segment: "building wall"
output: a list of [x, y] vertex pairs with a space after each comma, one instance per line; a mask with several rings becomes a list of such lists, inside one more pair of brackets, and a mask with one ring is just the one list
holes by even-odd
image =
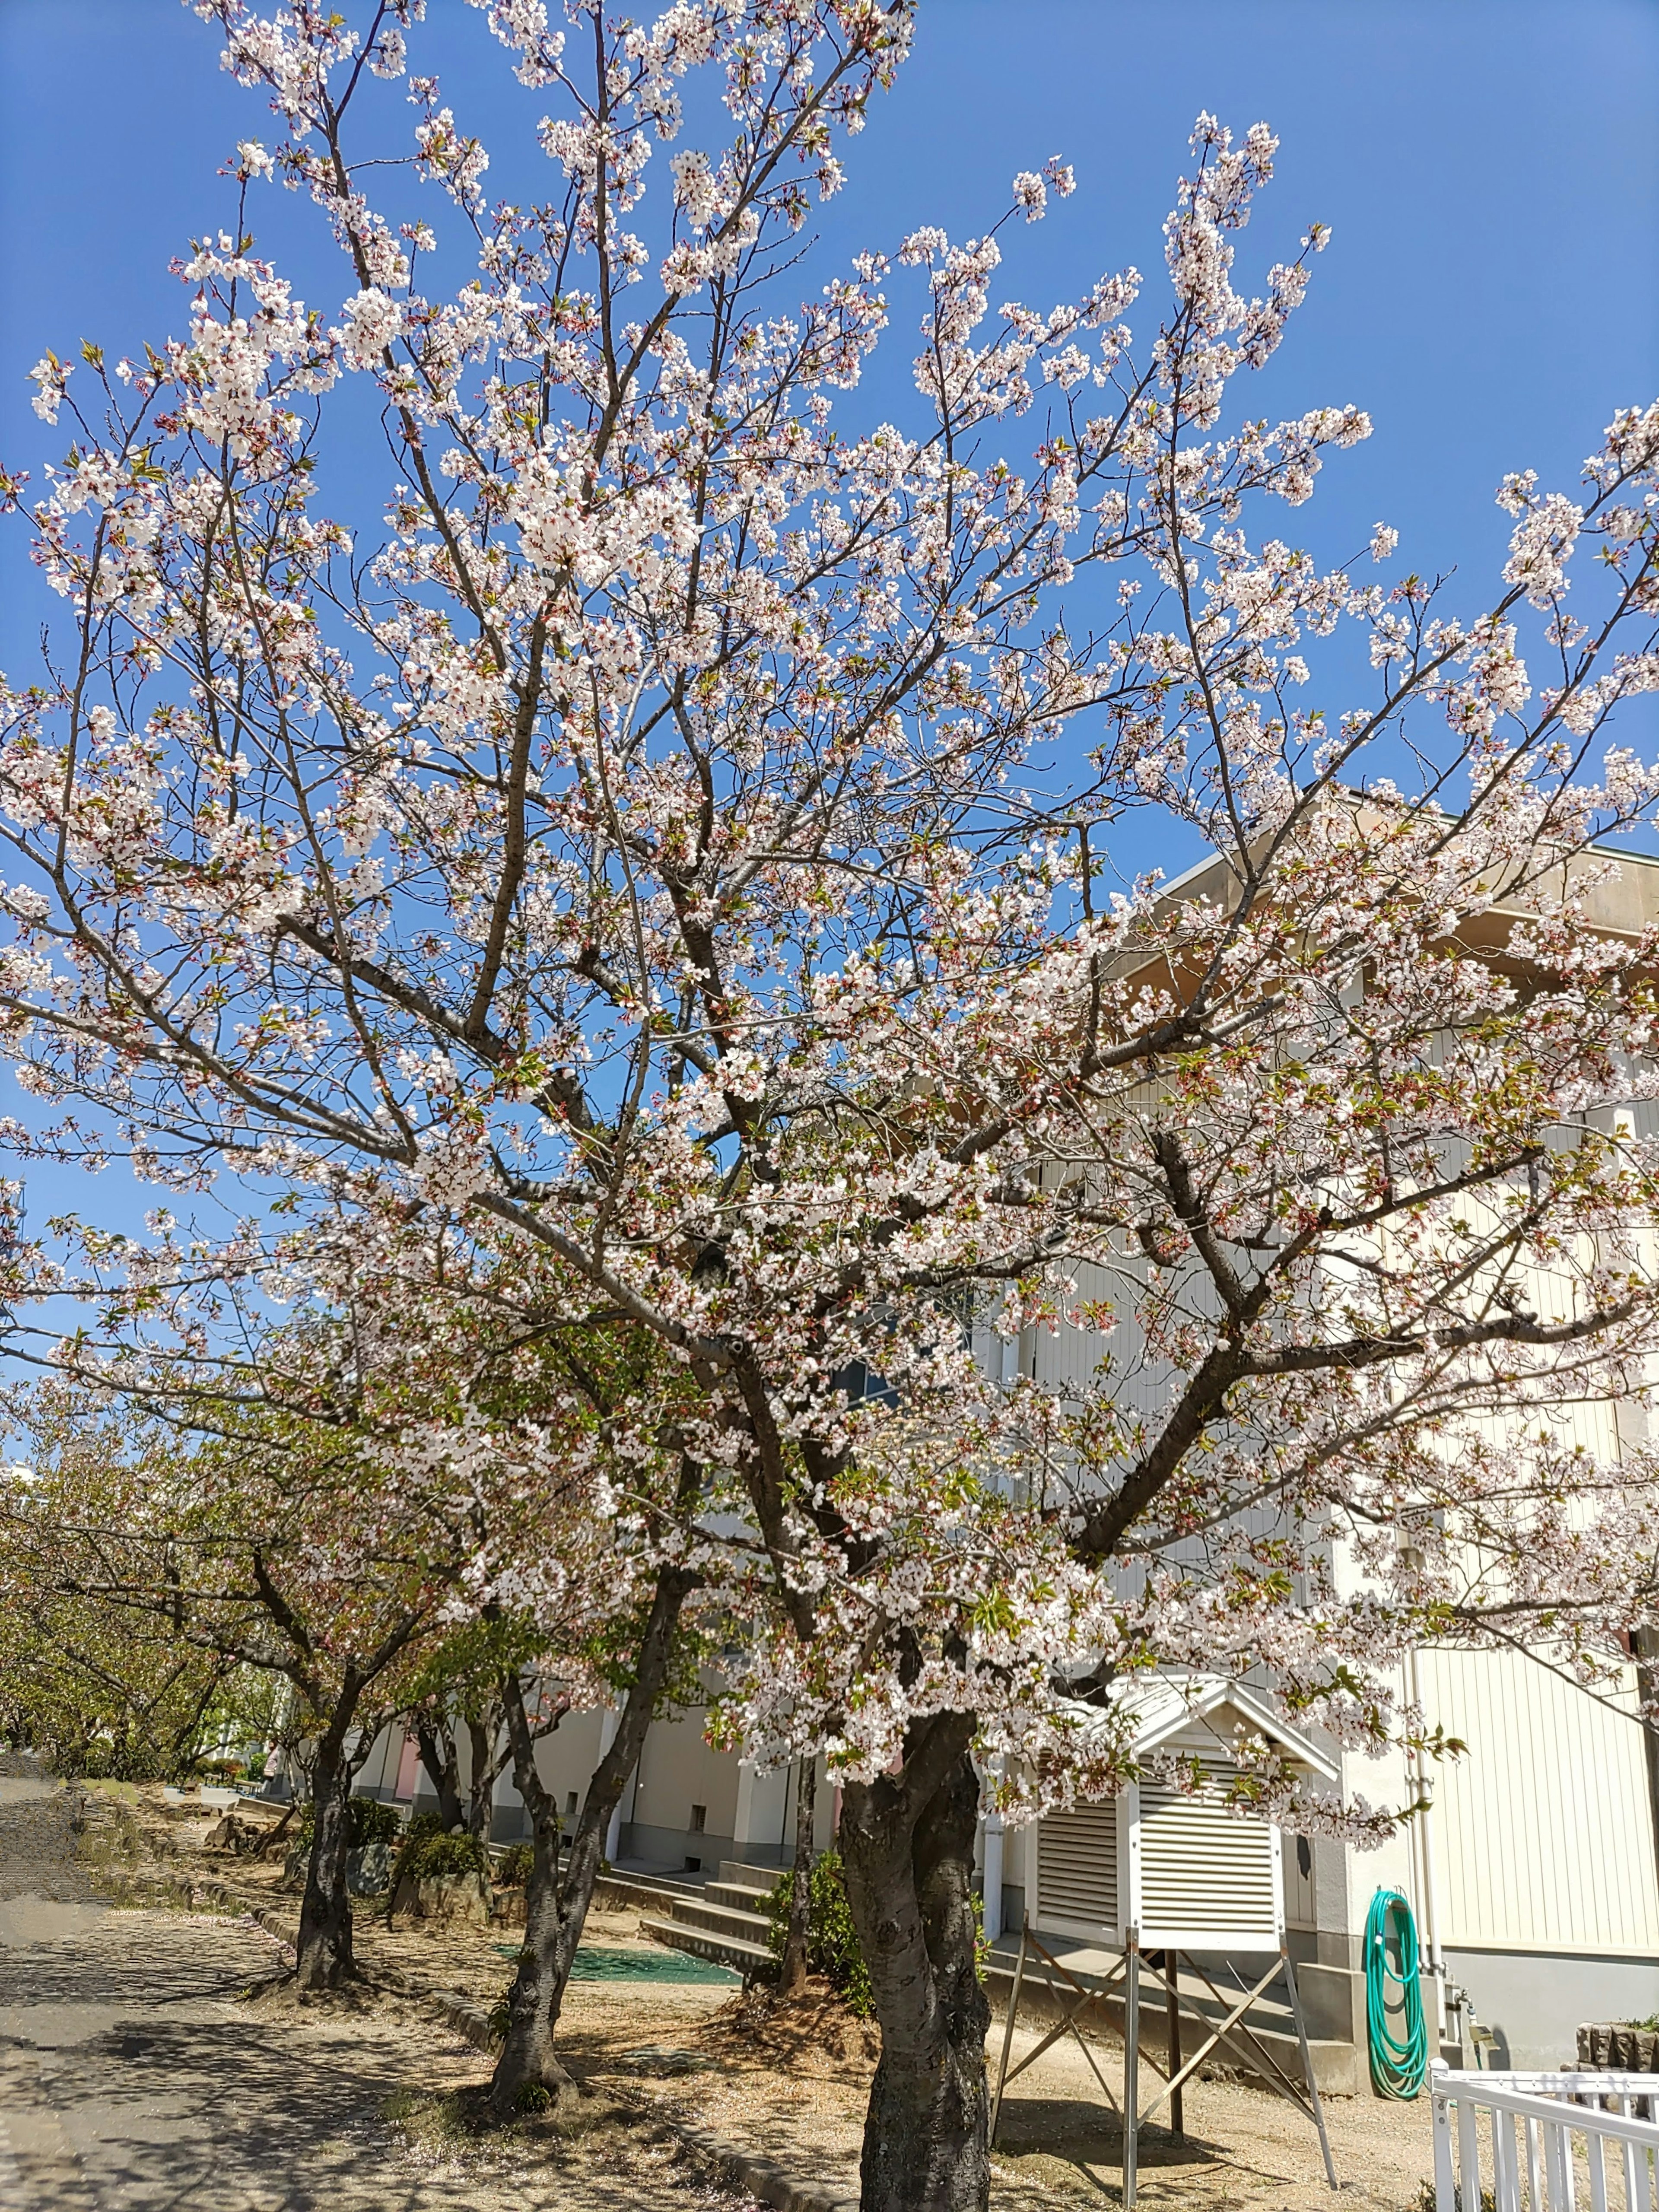
[[[541, 1738], [535, 1747], [538, 1776], [553, 1796], [559, 1812], [567, 1826], [574, 1817], [592, 1772], [600, 1756], [601, 1713], [597, 1709], [568, 1712], [551, 1733]], [[491, 1833], [493, 1841], [514, 1840], [529, 1836], [531, 1823], [509, 1767], [497, 1780]]]
[[392, 1725], [380, 1730], [358, 1771], [355, 1786], [356, 1793], [388, 1802], [395, 1798], [398, 1776], [405, 1733], [400, 1725]]
[[1644, 1731], [1634, 1717], [1636, 1694], [1633, 1668], [1614, 1694], [1614, 1711], [1543, 1665], [1518, 1654], [1427, 1651], [1421, 1660], [1426, 1716], [1470, 1746], [1462, 1758], [1441, 1763], [1436, 1787], [1443, 1947], [1459, 1951], [1537, 1952], [1659, 1962], [1659, 1867]]
[[[578, 1811], [591, 1775], [601, 1755], [602, 1713], [598, 1709], [567, 1713], [557, 1729], [538, 1743], [535, 1754], [538, 1776], [553, 1794], [562, 1820], [568, 1823]], [[498, 1791], [498, 1802], [504, 1797], [522, 1812], [521, 1802], [509, 1774], [504, 1790]]]
[[[699, 1711], [657, 1720], [649, 1731], [632, 1790], [623, 1795], [621, 1855], [678, 1870], [693, 1857], [712, 1867], [722, 1857], [735, 1857], [739, 1763], [734, 1756], [714, 1751], [703, 1741], [704, 1716]], [[702, 1826], [694, 1820], [694, 1808], [702, 1808]]]
[[1539, 1951], [1464, 1950], [1454, 1947], [1447, 1951], [1448, 1976], [1468, 1992], [1477, 2020], [1498, 2038], [1485, 2062], [1494, 2067], [1556, 2069], [1575, 2063], [1578, 2024], [1646, 2018], [1659, 2011], [1659, 1959], [1628, 1959]]

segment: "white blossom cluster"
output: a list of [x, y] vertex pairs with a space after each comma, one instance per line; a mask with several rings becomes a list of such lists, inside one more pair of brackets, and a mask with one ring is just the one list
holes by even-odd
[[[1608, 835], [1652, 822], [1659, 775], [1605, 726], [1659, 677], [1659, 407], [1620, 414], [1572, 498], [1510, 477], [1510, 553], [1491, 601], [1455, 616], [1378, 525], [1347, 568], [1323, 568], [1273, 525], [1370, 425], [1352, 404], [1261, 421], [1233, 393], [1279, 344], [1328, 232], [1246, 287], [1238, 258], [1277, 142], [1201, 117], [1164, 235], [1166, 289], [1138, 343], [1142, 277], [1127, 267], [1046, 308], [999, 298], [1024, 228], [1074, 187], [1061, 160], [1017, 175], [1003, 217], [968, 239], [921, 227], [797, 298], [793, 244], [908, 46], [910, 10], [874, 0], [686, 0], [638, 22], [533, 0], [475, 0], [521, 82], [546, 95], [538, 186], [515, 201], [419, 63], [422, 11], [197, 0], [284, 137], [237, 149], [239, 189], [275, 178], [308, 196], [340, 251], [339, 307], [307, 308], [238, 228], [192, 254], [188, 335], [125, 365], [39, 363], [35, 412], [76, 437], [27, 520], [77, 646], [0, 702], [0, 809], [9, 839], [0, 1031], [40, 1119], [8, 1141], [66, 1158], [125, 1152], [175, 1192], [243, 1178], [251, 1216], [227, 1237], [5, 1246], [7, 1302], [84, 1295], [101, 1318], [59, 1356], [106, 1386], [163, 1370], [199, 1381], [261, 1299], [343, 1333], [293, 1398], [355, 1378], [398, 1479], [478, 1532], [455, 1604], [614, 1626], [665, 1559], [691, 1575], [729, 1682], [717, 1728], [765, 1759], [822, 1745], [847, 1789], [873, 1790], [952, 1746], [1019, 1814], [1112, 1790], [1133, 1769], [1104, 1688], [1155, 1668], [1255, 1673], [1299, 1720], [1363, 1749], [1409, 1735], [1395, 1663], [1425, 1632], [1478, 1642], [1544, 1621], [1591, 1673], [1654, 1615], [1652, 1470], [1563, 1442], [1578, 1412], [1646, 1398], [1656, 1340], [1653, 927], [1620, 923]], [[325, 424], [346, 380], [374, 392], [397, 458], [374, 542], [329, 516]], [[913, 401], [874, 428], [836, 422], [902, 295], [921, 318]], [[1207, 860], [1176, 885], [1111, 875], [1115, 826], [1151, 808]], [[727, 143], [674, 150], [690, 71], [725, 104]], [[400, 163], [336, 161], [370, 101], [402, 131]], [[1321, 645], [1348, 625], [1367, 682], [1326, 705]], [[1320, 1801], [1296, 1815], [1374, 1840], [1399, 1808]], [[1265, 1745], [1250, 1755], [1255, 1802], [1285, 1808], [1289, 1784]]]

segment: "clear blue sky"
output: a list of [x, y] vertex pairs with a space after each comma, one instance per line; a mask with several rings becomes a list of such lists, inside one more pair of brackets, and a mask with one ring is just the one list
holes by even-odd
[[[1354, 551], [1380, 517], [1401, 528], [1403, 560], [1486, 582], [1509, 527], [1491, 497], [1503, 471], [1528, 465], [1567, 489], [1613, 409], [1659, 394], [1659, 0], [922, 0], [917, 54], [848, 154], [849, 184], [824, 226], [825, 254], [891, 243], [923, 220], [967, 234], [1000, 210], [1010, 176], [1056, 152], [1076, 164], [1079, 193], [1020, 238], [1007, 289], [1036, 305], [1074, 294], [1104, 266], [1159, 267], [1160, 229], [1195, 112], [1207, 106], [1239, 129], [1265, 117], [1282, 138], [1279, 172], [1240, 256], [1246, 274], [1294, 246], [1310, 218], [1331, 222], [1335, 234], [1283, 349], [1247, 395], [1253, 413], [1353, 401], [1374, 416], [1375, 438], [1326, 468], [1315, 502], [1278, 526], [1327, 555]], [[215, 35], [175, 0], [0, 0], [0, 80], [8, 93], [0, 148], [0, 459], [38, 471], [58, 444], [31, 413], [23, 375], [40, 353], [95, 337], [113, 356], [181, 327], [185, 295], [167, 266], [191, 237], [229, 219], [228, 186], [214, 174], [239, 137], [276, 135], [264, 103], [219, 71]], [[430, 33], [418, 66], [436, 68], [460, 120], [496, 153], [491, 183], [539, 191], [530, 131], [547, 98], [515, 87], [479, 15], [459, 0], [429, 0]], [[310, 302], [334, 311], [343, 289], [333, 259], [308, 240], [310, 210], [268, 191], [253, 221]], [[0, 666], [24, 677], [45, 605], [16, 536], [0, 546]], [[869, 403], [896, 410], [909, 379], [908, 305]], [[95, 1195], [112, 1218], [133, 1212], [125, 1179], [111, 1170]], [[35, 1212], [94, 1196], [42, 1182]]]

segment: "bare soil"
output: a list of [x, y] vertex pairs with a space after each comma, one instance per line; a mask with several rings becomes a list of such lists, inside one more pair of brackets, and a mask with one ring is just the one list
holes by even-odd
[[[733, 2008], [710, 2010], [686, 2039], [720, 2059], [717, 2071], [654, 2085], [653, 2093], [678, 2118], [733, 2140], [760, 2143], [788, 2170], [838, 2193], [855, 2196], [858, 2150], [874, 2049], [853, 2046], [844, 2027], [841, 2056], [817, 2039], [823, 2000], [808, 1998], [800, 2033], [781, 2007], [757, 2036], [743, 2036]], [[1235, 2081], [1195, 2081], [1186, 2090], [1183, 2139], [1153, 2124], [1140, 2131], [1139, 2197], [1146, 2206], [1187, 2212], [1231, 2212], [1231, 2208], [1262, 2208], [1262, 2212], [1316, 2212], [1333, 2204], [1313, 2128], [1280, 2097]], [[1052, 2047], [1006, 2098], [994, 2166], [993, 2212], [1060, 2203], [1120, 2202], [1122, 2133], [1083, 2054], [1070, 2042]], [[1407, 2106], [1355, 2098], [1326, 2100], [1325, 2111], [1343, 2202], [1385, 2212], [1410, 2212], [1433, 2165], [1427, 2100]], [[1097, 2063], [1115, 2088], [1122, 2077], [1122, 2045], [1105, 2036], [1092, 2042]], [[1036, 2033], [1017, 2027], [1012, 2048], [1016, 2062], [1039, 2040]], [[1140, 2095], [1150, 2101], [1158, 2085], [1146, 2067]]]
[[[364, 1901], [356, 1910], [356, 1937], [364, 1983], [345, 2000], [303, 2000], [270, 1979], [281, 1960], [276, 1942], [234, 1916], [261, 1911], [280, 1928], [297, 1923], [297, 1901], [274, 1863], [203, 1851], [211, 1817], [144, 1790], [100, 1816], [66, 1881], [82, 1880], [88, 1857], [100, 1866], [100, 1881], [153, 1906], [130, 1917], [131, 1946], [194, 1950], [198, 1979], [210, 1983], [228, 1944], [247, 1979], [217, 1999], [238, 2036], [306, 2076], [320, 2068], [337, 2087], [349, 2081], [351, 2121], [330, 2121], [326, 2189], [274, 2200], [285, 2205], [436, 2205], [577, 2212], [689, 2212], [689, 2207], [747, 2205], [654, 2119], [690, 2125], [773, 2159], [799, 2180], [854, 2200], [864, 2106], [878, 2048], [873, 2027], [854, 2018], [822, 1984], [792, 2007], [714, 1985], [617, 1980], [572, 1982], [561, 2027], [565, 2063], [593, 2094], [594, 2133], [583, 2136], [529, 2126], [507, 2139], [475, 2132], [464, 2093], [487, 2078], [487, 2061], [433, 2021], [433, 1993], [454, 1990], [488, 2010], [511, 1978], [514, 1930], [385, 1919]], [[1184, 2139], [1153, 2125], [1142, 2131], [1140, 2197], [1152, 2212], [1314, 2212], [1331, 2205], [1313, 2130], [1273, 2094], [1220, 2076], [1188, 2086]], [[1008, 2094], [994, 2164], [994, 2212], [1119, 2199], [1121, 2136], [1086, 2060], [1069, 2040], [1048, 2051]], [[1344, 2202], [1383, 2212], [1413, 2212], [1431, 2165], [1428, 2106], [1328, 2099], [1327, 2118]], [[587, 1940], [596, 1946], [654, 1951], [633, 1911], [592, 1913]], [[1091, 2045], [1108, 2083], [1121, 2081], [1121, 2046], [1103, 2034]], [[37, 1869], [65, 1832], [40, 1814]], [[190, 1896], [221, 1907], [217, 1923], [176, 1910]], [[0, 1804], [0, 1898], [5, 1894], [6, 1808]], [[361, 2195], [371, 2167], [391, 2194]], [[1015, 2057], [1033, 2047], [1035, 2034], [1018, 2029]], [[1142, 2099], [1158, 2087], [1148, 2067]]]
[[[100, 1902], [96, 1890], [177, 1897], [218, 1875], [188, 1848], [189, 1821], [122, 1793], [95, 1790], [81, 1853], [72, 1856], [74, 1801], [58, 1787], [15, 1775], [0, 1792], [0, 2204], [29, 2212], [174, 2212], [181, 2205], [211, 2204], [216, 2212], [757, 2212], [647, 2106], [595, 2099], [588, 2129], [530, 2124], [482, 2137], [465, 2125], [463, 2098], [487, 2070], [479, 2053], [439, 2024], [408, 1990], [356, 1990], [344, 2005], [284, 2003], [268, 1986], [282, 1960], [278, 1943], [243, 1913]], [[468, 1960], [481, 1990], [506, 1963], [475, 1937]], [[454, 1964], [445, 1946], [404, 1936], [423, 1971]], [[158, 1857], [145, 1847], [153, 1828], [173, 1847]]]

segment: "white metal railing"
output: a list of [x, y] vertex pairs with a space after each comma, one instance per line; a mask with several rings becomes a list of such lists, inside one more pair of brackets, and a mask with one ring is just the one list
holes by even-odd
[[1659, 2076], [1629, 2073], [1492, 2071], [1457, 2072], [1436, 2064], [1431, 2072], [1437, 2212], [1659, 2212], [1659, 2124], [1635, 2115], [1659, 2103]]

